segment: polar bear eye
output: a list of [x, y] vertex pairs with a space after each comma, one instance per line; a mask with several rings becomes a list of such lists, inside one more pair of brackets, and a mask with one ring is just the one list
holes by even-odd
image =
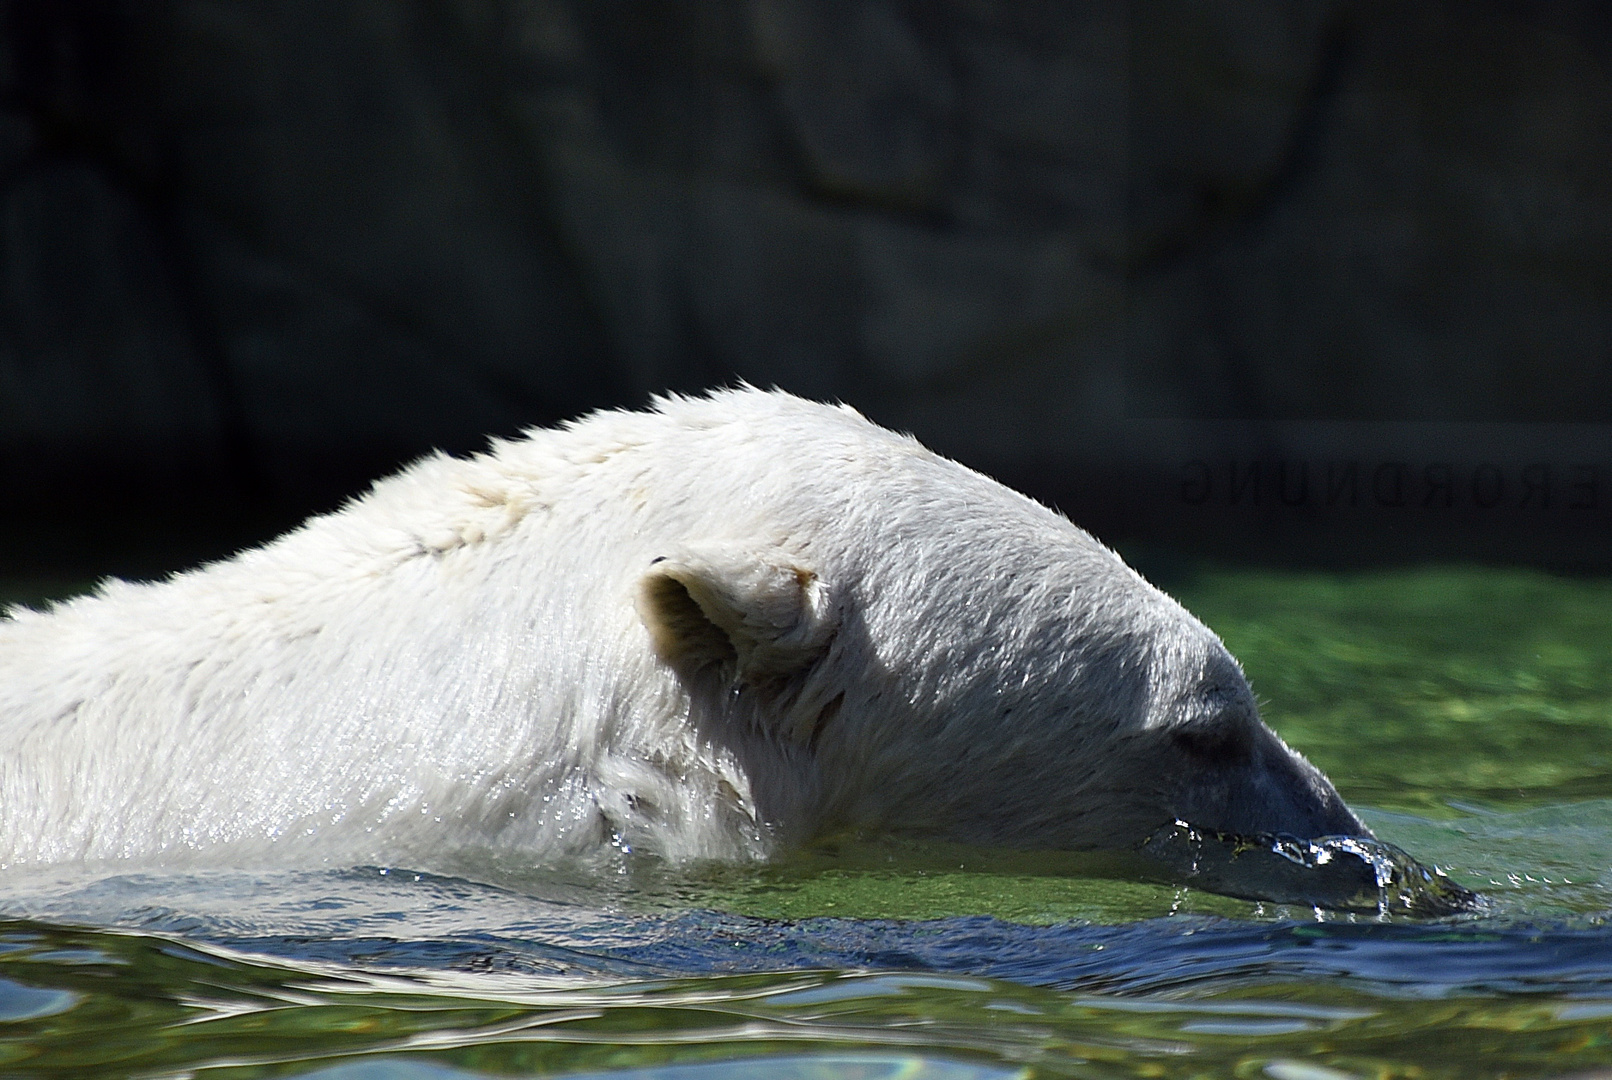
[[1252, 756], [1250, 744], [1241, 728], [1234, 724], [1192, 725], [1175, 729], [1170, 734], [1172, 742], [1200, 764], [1213, 766], [1233, 766], [1247, 764]]

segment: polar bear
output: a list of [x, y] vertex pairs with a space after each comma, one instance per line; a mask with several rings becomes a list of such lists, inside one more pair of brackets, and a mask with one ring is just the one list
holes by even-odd
[[744, 387], [696, 398], [662, 397], [649, 412], [610, 411], [504, 442], [471, 459], [432, 456], [268, 545], [156, 584], [109, 581], [93, 595], [0, 620], [0, 865], [109, 860], [301, 859], [427, 865], [442, 851], [480, 851], [536, 862], [640, 850], [670, 861], [759, 859], [841, 829], [884, 830], [1019, 847], [1122, 848], [1179, 819], [1210, 830], [1370, 835], [1325, 777], [1263, 725], [1240, 667], [1211, 631], [1063, 516], [842, 407]]

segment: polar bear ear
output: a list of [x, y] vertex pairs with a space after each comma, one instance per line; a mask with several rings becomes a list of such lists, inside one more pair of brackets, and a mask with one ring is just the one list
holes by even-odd
[[638, 609], [660, 657], [674, 668], [688, 673], [714, 667], [731, 671], [739, 681], [762, 682], [787, 676], [807, 666], [825, 649], [838, 621], [826, 585], [816, 574], [777, 549], [714, 546], [683, 550], [655, 559], [639, 584]]

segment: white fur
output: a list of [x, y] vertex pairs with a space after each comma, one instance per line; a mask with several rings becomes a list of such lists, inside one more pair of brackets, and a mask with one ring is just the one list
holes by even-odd
[[[141, 858], [298, 859], [430, 863], [446, 851], [488, 851], [534, 861], [632, 847], [675, 860], [753, 858], [839, 827], [893, 828], [1020, 844], [1122, 843], [1178, 815], [1225, 827], [1295, 823], [1332, 789], [1258, 723], [1242, 677], [1214, 635], [1063, 517], [844, 409], [742, 388], [698, 399], [664, 398], [651, 413], [607, 412], [505, 443], [467, 461], [433, 456], [378, 484], [366, 496], [255, 551], [153, 585], [110, 581], [95, 595], [0, 621], [0, 864]], [[1170, 734], [1195, 725], [1233, 733], [1253, 748], [1249, 775], [1201, 767]]]

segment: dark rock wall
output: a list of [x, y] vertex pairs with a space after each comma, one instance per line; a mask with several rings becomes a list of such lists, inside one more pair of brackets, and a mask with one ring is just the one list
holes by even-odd
[[[425, 448], [470, 449], [486, 434], [739, 378], [850, 402], [1059, 502], [1104, 530], [1145, 538], [1289, 548], [1297, 536], [1417, 534], [1431, 553], [1530, 552], [1529, 535], [1566, 536], [1567, 559], [1595, 561], [1612, 488], [1612, 17], [1599, 2], [1269, 0], [1102, 2], [1024, 0], [9, 0], [0, 34], [0, 489], [11, 507], [122, 498], [320, 504]], [[1340, 469], [1348, 462], [1463, 475], [1446, 517], [1398, 515], [1392, 501], [1313, 503], [1229, 501], [1240, 467]], [[1544, 518], [1521, 505], [1523, 470], [1541, 464], [1562, 480]], [[1511, 500], [1488, 517], [1471, 484], [1483, 466], [1512, 470]], [[1608, 492], [1575, 517], [1562, 486], [1586, 468]], [[1198, 467], [1228, 479], [1196, 503]]]

